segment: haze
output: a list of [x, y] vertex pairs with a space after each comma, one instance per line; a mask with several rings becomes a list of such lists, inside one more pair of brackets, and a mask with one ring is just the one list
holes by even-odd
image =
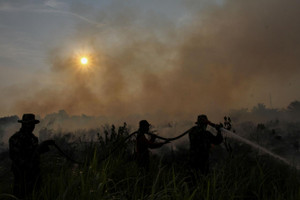
[[[31, 112], [42, 116], [62, 109], [71, 114], [83, 114], [101, 116], [124, 117], [130, 115], [151, 115], [159, 117], [166, 116], [171, 119], [185, 118], [203, 113], [213, 117], [231, 109], [250, 108], [259, 103], [264, 103], [269, 107], [284, 108], [292, 101], [300, 99], [300, 72], [300, 1], [263, 0], [183, 1], [176, 0], [158, 1], [62, 1], [57, 0], [39, 1], [12, 1], [0, 0], [0, 116]], [[90, 69], [85, 71], [76, 70], [74, 56], [87, 52], [93, 59], [89, 59]]]

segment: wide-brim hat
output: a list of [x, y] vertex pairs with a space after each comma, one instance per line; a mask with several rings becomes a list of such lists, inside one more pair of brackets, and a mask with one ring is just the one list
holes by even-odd
[[203, 114], [201, 116], [200, 114], [197, 118], [197, 122], [194, 123], [196, 124], [208, 124], [209, 121], [208, 120], [207, 116]]
[[19, 123], [30, 124], [36, 124], [40, 123], [40, 121], [35, 119], [35, 115], [33, 114], [23, 114], [22, 119], [23, 120], [18, 120]]

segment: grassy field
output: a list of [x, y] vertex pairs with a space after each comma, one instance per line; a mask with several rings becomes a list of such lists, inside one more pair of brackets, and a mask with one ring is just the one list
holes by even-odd
[[[60, 146], [65, 147], [64, 151], [73, 157], [84, 162], [84, 164], [75, 164], [60, 156], [55, 149], [41, 157], [41, 167], [43, 174], [43, 184], [40, 191], [34, 193], [32, 199], [59, 200], [68, 199], [72, 200], [79, 199], [174, 199], [182, 200], [187, 199], [227, 199], [249, 199], [295, 200], [300, 199], [300, 173], [295, 169], [267, 156], [259, 155], [248, 147], [241, 145], [235, 145], [234, 153], [230, 154], [221, 146], [215, 147], [212, 153], [212, 160], [210, 173], [205, 176], [189, 170], [188, 163], [188, 152], [182, 149], [162, 155], [152, 155], [150, 170], [146, 172], [138, 168], [132, 155], [132, 141], [125, 145], [121, 145], [117, 152], [109, 154], [115, 145], [120, 145], [122, 141], [120, 138], [109, 142], [104, 142], [103, 138], [99, 137], [99, 141], [88, 143], [81, 142], [69, 144], [61, 138], [55, 138]], [[1, 154], [0, 179], [0, 199], [16, 199], [12, 194], [12, 174], [10, 170], [10, 162], [7, 151]]]

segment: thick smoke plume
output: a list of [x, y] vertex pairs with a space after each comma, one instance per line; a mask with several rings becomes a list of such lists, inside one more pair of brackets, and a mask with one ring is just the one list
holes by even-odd
[[140, 13], [131, 9], [125, 9], [117, 15], [112, 16], [108, 13], [98, 15], [95, 20], [105, 21], [103, 28], [78, 24], [79, 33], [69, 40], [78, 41], [86, 47], [92, 60], [88, 70], [80, 69], [73, 51], [66, 54], [66, 48], [62, 46], [49, 53], [53, 82], [48, 88], [39, 88], [30, 97], [19, 99], [14, 105], [12, 111], [19, 113], [30, 111], [41, 115], [63, 109], [72, 114], [103, 115], [117, 117], [123, 117], [136, 114], [154, 116], [152, 120], [169, 118], [169, 120], [190, 117], [195, 117], [200, 113], [207, 113], [210, 118], [219, 119], [217, 115], [233, 108], [252, 106], [258, 102], [268, 103], [270, 93], [278, 106], [286, 105], [293, 100], [300, 98], [300, 92], [296, 89], [299, 84], [300, 44], [300, 1], [282, 1], [278, 0], [248, 1], [230, 0], [221, 5], [209, 5], [199, 13], [191, 9], [190, 17], [184, 25], [177, 25], [171, 20], [159, 18], [151, 16], [141, 22], [139, 18]]

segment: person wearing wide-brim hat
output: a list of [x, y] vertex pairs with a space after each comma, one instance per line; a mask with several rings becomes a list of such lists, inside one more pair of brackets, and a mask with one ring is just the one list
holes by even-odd
[[195, 122], [196, 126], [192, 127], [189, 132], [190, 150], [190, 165], [193, 170], [199, 170], [203, 174], [207, 174], [209, 170], [209, 152], [212, 144], [216, 145], [220, 144], [223, 140], [223, 137], [220, 130], [220, 126], [215, 126], [215, 127], [217, 131], [217, 135], [215, 136], [210, 132], [205, 129], [207, 129], [207, 125], [212, 124], [208, 119], [206, 115], [202, 114], [197, 117], [197, 121]]
[[19, 123], [26, 124], [36, 124], [40, 123], [40, 121], [35, 119], [35, 115], [33, 114], [25, 114], [23, 115], [21, 120], [18, 120]]
[[37, 190], [41, 184], [39, 164], [39, 155], [48, 151], [49, 147], [47, 146], [54, 144], [53, 140], [46, 141], [39, 144], [38, 139], [32, 132], [35, 128], [35, 125], [39, 123], [39, 120], [35, 119], [35, 115], [30, 113], [31, 114], [24, 114], [21, 120], [17, 121], [22, 124], [20, 130], [10, 137], [9, 142], [9, 154], [12, 161], [12, 166], [11, 168], [14, 175], [14, 186], [13, 190], [15, 196], [19, 198], [25, 198], [32, 194], [33, 190]]

